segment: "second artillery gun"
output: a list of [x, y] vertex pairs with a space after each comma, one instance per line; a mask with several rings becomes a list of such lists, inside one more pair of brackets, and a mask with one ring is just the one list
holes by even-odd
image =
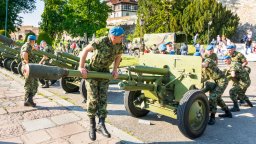
[[[178, 120], [178, 126], [181, 132], [186, 136], [190, 138], [196, 138], [202, 135], [206, 128], [209, 117], [209, 110], [208, 99], [204, 93], [196, 89], [201, 87], [201, 74], [202, 70], [201, 65], [201, 57], [183, 56], [157, 55], [145, 54], [140, 59], [140, 66], [128, 67], [128, 74], [120, 74], [118, 78], [123, 81], [119, 83], [119, 88], [125, 90], [124, 102], [127, 112], [134, 117], [142, 117], [147, 115], [150, 111], [169, 117], [173, 118]], [[64, 77], [82, 77], [80, 71], [65, 69], [57, 67], [45, 66], [32, 64], [28, 64], [24, 71], [26, 77], [34, 77], [52, 79]], [[113, 78], [110, 73], [102, 73], [89, 71], [88, 74], [88, 79], [107, 79], [112, 80]]]

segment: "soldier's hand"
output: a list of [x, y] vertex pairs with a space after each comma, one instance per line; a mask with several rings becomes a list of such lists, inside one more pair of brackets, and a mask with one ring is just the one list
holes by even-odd
[[50, 59], [48, 57], [44, 55], [43, 58], [45, 60]]
[[79, 68], [80, 73], [81, 72], [83, 80], [84, 79], [88, 78], [87, 77], [87, 74], [88, 72], [86, 68]]
[[112, 75], [114, 79], [117, 79], [119, 74], [117, 70], [113, 70], [115, 71], [112, 71]]

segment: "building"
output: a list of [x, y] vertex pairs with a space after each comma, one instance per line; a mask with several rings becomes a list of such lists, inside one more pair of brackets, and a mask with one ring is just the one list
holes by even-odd
[[113, 18], [127, 16], [131, 16], [136, 15], [138, 8], [138, 1], [136, 0], [105, 0], [110, 7], [111, 7], [113, 11], [110, 15], [109, 18]]
[[15, 40], [24, 40], [25, 37], [27, 33], [32, 32], [36, 34], [37, 37], [39, 34], [39, 29], [38, 27], [30, 26], [22, 26], [18, 28], [20, 29], [19, 30], [15, 32], [10, 34], [11, 38]]

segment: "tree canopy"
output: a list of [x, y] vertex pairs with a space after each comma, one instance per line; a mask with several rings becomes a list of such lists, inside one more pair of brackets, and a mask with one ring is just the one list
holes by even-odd
[[[27, 13], [32, 12], [35, 8], [35, 0], [8, 0], [8, 10], [7, 25], [8, 33], [13, 32], [15, 31], [17, 27], [21, 26], [22, 22], [22, 17], [17, 14], [23, 13]], [[1, 0], [0, 3], [0, 29], [5, 29], [5, 25], [6, 11], [6, 0]]]
[[104, 2], [101, 2], [101, 0], [92, 0], [94, 1], [88, 0], [45, 0], [45, 6], [44, 11], [42, 17], [42, 23], [40, 24], [40, 28], [49, 33], [53, 37], [64, 32], [64, 31], [68, 32], [71, 36], [75, 37], [79, 36], [83, 37], [85, 33], [89, 36], [91, 36], [98, 30], [106, 27], [106, 21], [108, 17], [108, 13], [112, 11], [108, 5]]
[[[157, 33], [174, 32], [183, 31], [187, 33], [189, 39], [191, 40], [195, 33], [199, 32], [199, 38], [202, 42], [206, 43], [208, 39], [208, 24], [211, 20], [213, 22], [209, 26], [209, 30], [210, 38], [212, 38], [219, 34], [224, 36], [230, 37], [234, 34], [239, 23], [239, 17], [233, 13], [220, 3], [215, 0], [155, 0], [153, 1], [141, 0], [137, 3], [139, 4], [138, 15], [138, 20], [135, 32], [135, 36], [140, 36], [141, 25], [142, 27], [142, 33]], [[140, 19], [144, 19], [144, 24], [140, 24]]]

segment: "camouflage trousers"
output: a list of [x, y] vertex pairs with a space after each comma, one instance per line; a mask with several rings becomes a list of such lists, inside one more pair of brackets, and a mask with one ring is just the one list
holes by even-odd
[[234, 102], [237, 102], [237, 99], [239, 96], [240, 100], [249, 100], [249, 99], [245, 94], [247, 89], [250, 85], [250, 81], [246, 82], [248, 83], [241, 83], [237, 84], [239, 83], [234, 83], [232, 88], [231, 88], [229, 92], [231, 100]]
[[95, 117], [96, 115], [100, 118], [105, 118], [107, 115], [107, 109], [106, 111], [107, 105], [107, 93], [109, 85], [109, 80], [98, 80], [88, 79], [86, 80], [87, 98], [87, 113], [88, 117]]
[[25, 78], [25, 83], [24, 87], [25, 91], [25, 98], [34, 97], [37, 92], [38, 88], [38, 79], [32, 78]]
[[222, 97], [221, 97], [225, 90], [228, 84], [227, 80], [225, 79], [218, 79], [216, 83], [212, 82], [208, 82], [208, 80], [205, 84], [205, 88], [202, 91], [206, 93], [207, 92], [209, 91], [209, 100], [210, 112], [212, 113], [216, 113], [217, 111], [217, 105], [221, 107], [223, 110], [228, 108], [224, 101], [223, 101]]

